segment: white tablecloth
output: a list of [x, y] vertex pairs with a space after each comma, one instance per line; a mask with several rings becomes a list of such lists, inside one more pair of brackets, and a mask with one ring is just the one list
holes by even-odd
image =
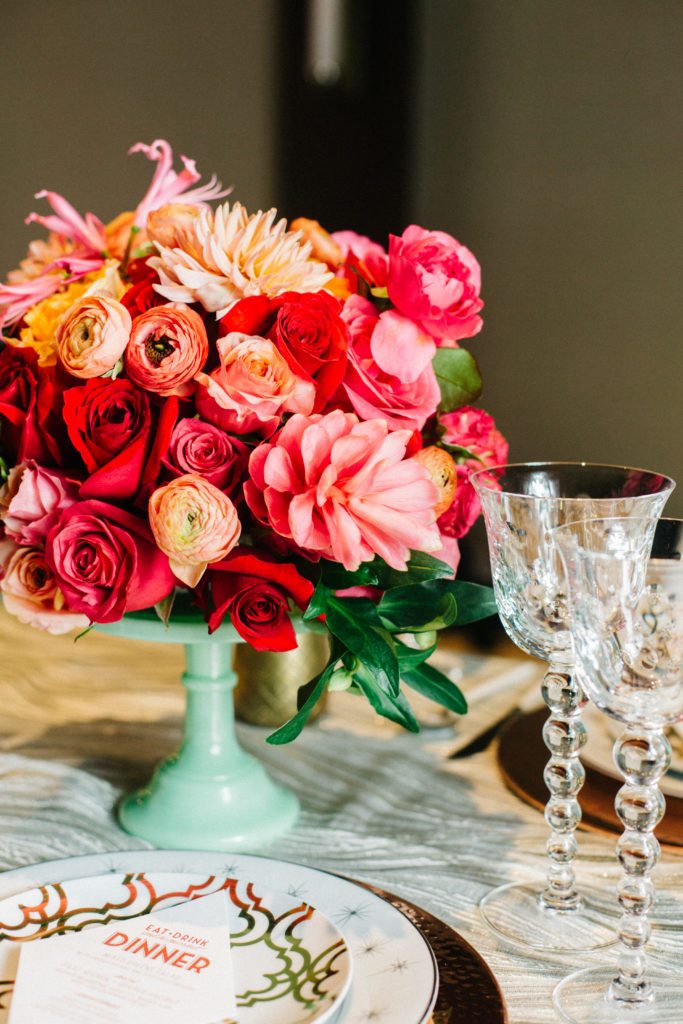
[[[446, 756], [503, 709], [518, 700], [540, 674], [540, 666], [500, 657], [488, 660], [467, 659], [461, 663], [468, 689], [479, 689], [481, 698], [455, 731], [430, 729], [416, 739], [367, 714], [358, 698], [336, 694], [326, 718], [285, 749], [265, 745], [265, 730], [240, 726], [241, 742], [302, 798], [304, 809], [300, 825], [263, 852], [341, 873], [376, 884], [421, 905], [452, 925], [480, 951], [498, 978], [508, 1004], [510, 1024], [543, 1024], [557, 1020], [551, 1005], [552, 987], [570, 969], [596, 960], [552, 961], [540, 956], [522, 956], [502, 948], [480, 921], [476, 903], [491, 887], [506, 881], [537, 878], [542, 870], [546, 828], [541, 815], [512, 796], [500, 781], [492, 749], [455, 761]], [[97, 646], [84, 654], [61, 640], [38, 640], [26, 630], [19, 635], [32, 646], [9, 645], [5, 622], [0, 689], [4, 719], [0, 727], [0, 862], [3, 869], [81, 853], [141, 848], [145, 846], [119, 830], [110, 811], [122, 789], [147, 776], [150, 764], [178, 743], [183, 698], [171, 649], [128, 644], [118, 664], [99, 658]], [[612, 874], [613, 842], [608, 836], [582, 835], [580, 874]], [[683, 859], [659, 869], [659, 884], [677, 885], [683, 873]], [[681, 962], [670, 942], [663, 962]], [[89, 676], [82, 664], [85, 654], [98, 669]], [[132, 664], [145, 679], [130, 681]]]

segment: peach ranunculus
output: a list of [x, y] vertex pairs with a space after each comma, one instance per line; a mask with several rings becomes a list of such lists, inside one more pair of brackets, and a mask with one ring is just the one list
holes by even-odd
[[311, 254], [314, 259], [327, 263], [331, 267], [337, 267], [343, 260], [344, 253], [342, 248], [335, 240], [332, 235], [323, 228], [317, 220], [301, 217], [290, 223], [290, 230], [300, 232], [304, 240], [311, 244]]
[[0, 543], [0, 562], [2, 566], [2, 577], [0, 581], [0, 589], [6, 610], [21, 622], [54, 634], [62, 634], [75, 629], [86, 629], [90, 622], [85, 615], [69, 611], [65, 606], [64, 596], [58, 587], [54, 576], [46, 561], [44, 551], [36, 547], [17, 547], [9, 541]]
[[151, 529], [158, 547], [168, 556], [171, 568], [176, 577], [189, 587], [196, 587], [208, 566], [225, 558], [239, 540], [241, 527], [235, 506], [225, 494], [198, 474], [190, 473], [179, 477], [157, 489], [150, 498], [148, 510]]
[[405, 458], [411, 430], [391, 431], [383, 418], [360, 423], [356, 415], [336, 410], [325, 415], [293, 416], [270, 442], [261, 443], [252, 453], [249, 465], [250, 480], [244, 483], [245, 496], [254, 514], [282, 536], [293, 539], [298, 546], [339, 562], [349, 571], [378, 555], [397, 570], [404, 570], [411, 550], [438, 552], [442, 547], [434, 509], [440, 497], [425, 467], [411, 457]]
[[201, 372], [195, 377], [198, 385], [195, 403], [198, 411], [203, 418], [229, 432], [243, 434], [256, 430], [267, 436], [276, 429], [283, 413], [290, 412], [307, 414], [311, 412], [315, 399], [315, 387], [313, 383], [297, 377], [272, 342], [261, 337], [232, 332], [216, 341], [221, 363], [210, 375]]
[[453, 346], [460, 340], [472, 337], [481, 330], [482, 320], [479, 314], [484, 302], [480, 299], [481, 273], [479, 263], [469, 249], [443, 231], [428, 231], [416, 225], [412, 225], [406, 229], [401, 237], [390, 235], [388, 287], [389, 298], [399, 311], [417, 322], [442, 345]]
[[107, 295], [87, 295], [76, 301], [58, 324], [56, 339], [58, 356], [65, 369], [74, 376], [86, 379], [105, 375], [113, 369], [123, 354], [130, 336], [132, 321], [128, 310], [117, 300]]
[[186, 306], [174, 305], [155, 306], [137, 317], [133, 323], [130, 340], [125, 353], [125, 370], [131, 380], [142, 388], [164, 396], [188, 397], [193, 391], [193, 380], [208, 358], [209, 344], [203, 320], [195, 311]]
[[192, 251], [193, 229], [201, 208], [199, 206], [182, 203], [169, 203], [150, 212], [147, 218], [147, 237], [153, 242], [170, 249], [180, 248], [192, 255], [199, 255]]
[[363, 419], [385, 418], [392, 429], [420, 430], [428, 418], [434, 414], [440, 400], [440, 390], [431, 363], [431, 355], [435, 350], [433, 341], [413, 322], [391, 310], [379, 315], [375, 305], [355, 294], [347, 299], [341, 315], [349, 330], [348, 364], [343, 387], [356, 413]]
[[4, 524], [7, 536], [25, 545], [43, 545], [48, 532], [61, 510], [78, 500], [78, 481], [71, 480], [61, 471], [42, 467], [31, 459], [11, 469], [5, 483], [0, 489], [0, 519]]

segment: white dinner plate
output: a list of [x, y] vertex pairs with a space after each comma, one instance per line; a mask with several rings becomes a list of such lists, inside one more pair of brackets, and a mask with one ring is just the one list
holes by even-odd
[[[307, 1023], [362, 1024], [372, 1021], [401, 1024], [423, 1024], [429, 1018], [438, 992], [438, 973], [432, 949], [416, 927], [404, 915], [382, 899], [354, 883], [325, 872], [292, 863], [252, 855], [144, 850], [83, 856], [16, 869], [0, 876], [0, 924], [16, 921], [21, 906], [37, 901], [26, 890], [39, 889], [46, 910], [37, 909], [38, 916], [59, 905], [60, 888], [74, 894], [74, 909], [81, 912], [80, 922], [84, 906], [103, 920], [103, 906], [120, 901], [126, 886], [134, 885], [136, 903], [129, 905], [128, 916], [150, 910], [149, 883], [158, 895], [163, 892], [164, 908], [187, 898], [187, 888], [208, 893], [230, 881], [241, 897], [251, 884], [254, 897], [267, 892], [271, 899], [289, 898], [291, 907], [313, 907], [342, 933], [350, 959], [353, 977], [347, 997], [337, 994], [336, 1001], [316, 1008], [307, 1017], [305, 1006], [299, 1017], [274, 1015], [278, 1002], [267, 1004], [265, 1017], [237, 1016], [238, 1023], [290, 1024], [290, 1020]], [[1, 965], [11, 964], [13, 942], [0, 941], [0, 978], [10, 979], [14, 976]], [[340, 949], [338, 961], [329, 953], [325, 970], [336, 969], [344, 959]], [[174, 876], [170, 886], [179, 892], [167, 891], [168, 876]], [[325, 982], [336, 984], [330, 972]], [[235, 960], [235, 975], [238, 979], [240, 968]], [[0, 990], [0, 1004], [8, 1001]], [[7, 1019], [0, 1010], [0, 1023]]]
[[[608, 716], [591, 704], [582, 714], [588, 733], [588, 738], [581, 754], [581, 758], [586, 767], [591, 767], [612, 778], [624, 781], [614, 763], [612, 751], [615, 740], [625, 731], [625, 726]], [[664, 795], [683, 798], [683, 740], [677, 730], [672, 730], [669, 735], [672, 748], [672, 758], [670, 768], [659, 784]]]

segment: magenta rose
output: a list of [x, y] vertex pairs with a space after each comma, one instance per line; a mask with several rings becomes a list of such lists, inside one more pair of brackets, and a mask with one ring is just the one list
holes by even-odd
[[[235, 548], [223, 561], [211, 565], [207, 573], [211, 596], [210, 605], [205, 605], [205, 616], [212, 634], [229, 614], [233, 625], [242, 638], [258, 651], [284, 651], [294, 649], [297, 645], [296, 635], [290, 618], [290, 600], [304, 610], [313, 594], [313, 585], [301, 575], [292, 563], [278, 561], [269, 554], [247, 547]], [[204, 589], [204, 602], [208, 592]]]
[[392, 302], [401, 313], [417, 322], [443, 345], [453, 345], [460, 340], [474, 336], [481, 330], [482, 322], [479, 313], [484, 305], [480, 298], [481, 274], [479, 265], [473, 254], [449, 234], [439, 231], [428, 231], [416, 225], [412, 225], [406, 229], [401, 237], [390, 236], [389, 253], [388, 295]]
[[162, 460], [162, 465], [174, 478], [189, 473], [199, 474], [220, 490], [228, 494], [236, 488], [245, 472], [249, 454], [247, 445], [214, 425], [195, 418], [184, 418], [177, 423], [171, 436], [168, 450]]
[[117, 501], [130, 501], [142, 491], [147, 497], [157, 482], [162, 454], [168, 446], [177, 413], [177, 398], [161, 400], [159, 410], [151, 404], [149, 396], [130, 380], [99, 378], [90, 380], [83, 386], [71, 388], [64, 393], [64, 417], [71, 441], [83, 461], [89, 475], [79, 490], [81, 498], [107, 499]]
[[438, 518], [437, 525], [441, 533], [447, 537], [459, 539], [469, 531], [481, 512], [480, 502], [470, 480], [470, 476], [478, 464], [473, 462], [457, 465], [457, 485], [455, 497], [449, 509]]
[[[447, 443], [465, 448], [477, 456], [484, 466], [502, 465], [507, 462], [509, 447], [508, 442], [496, 427], [493, 417], [482, 409], [469, 406], [464, 406], [456, 410], [439, 416], [438, 421], [443, 429], [442, 440]], [[483, 467], [475, 465], [472, 470]]]
[[6, 535], [24, 545], [42, 545], [52, 525], [62, 510], [77, 501], [79, 482], [71, 479], [63, 472], [42, 467], [31, 460], [12, 468], [5, 484], [0, 490], [0, 519], [4, 522]]
[[80, 501], [65, 509], [46, 537], [46, 559], [70, 610], [85, 614], [91, 622], [103, 623], [117, 621], [127, 612], [150, 607], [164, 599], [173, 590], [174, 580], [168, 558], [156, 546], [147, 522], [115, 506], [96, 500]]
[[44, 464], [59, 462], [58, 446], [47, 427], [46, 421], [52, 414], [54, 402], [54, 390], [53, 371], [39, 366], [35, 350], [6, 346], [0, 352], [0, 453], [9, 464], [19, 463], [32, 458]]
[[391, 429], [420, 430], [428, 418], [433, 415], [440, 400], [440, 390], [429, 358], [416, 375], [415, 368], [422, 362], [424, 333], [411, 321], [391, 311], [379, 315], [374, 304], [359, 296], [351, 296], [346, 302], [341, 316], [347, 323], [351, 340], [347, 370], [343, 384], [344, 390], [356, 413], [364, 420], [384, 418]]

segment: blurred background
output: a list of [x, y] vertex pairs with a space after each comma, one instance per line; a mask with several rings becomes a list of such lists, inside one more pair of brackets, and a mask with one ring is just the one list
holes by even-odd
[[[330, 230], [352, 228], [383, 241], [412, 222], [450, 232], [474, 251], [483, 266], [484, 332], [467, 344], [481, 363], [486, 387], [481, 402], [509, 438], [512, 459], [580, 459], [634, 464], [666, 472], [682, 481], [667, 510], [683, 516], [680, 276], [682, 263], [683, 69], [683, 3], [679, 0], [209, 0], [59, 0], [24, 0], [3, 8], [3, 59], [0, 65], [2, 162], [0, 202], [0, 275], [16, 266], [35, 230], [22, 224], [40, 187], [64, 192], [80, 211], [93, 210], [104, 220], [134, 206], [150, 180], [151, 167], [142, 156], [125, 156], [131, 143], [166, 137], [208, 176], [215, 171], [249, 209], [277, 205], [283, 215], [316, 217]], [[470, 563], [480, 562], [481, 533], [470, 543]]]

